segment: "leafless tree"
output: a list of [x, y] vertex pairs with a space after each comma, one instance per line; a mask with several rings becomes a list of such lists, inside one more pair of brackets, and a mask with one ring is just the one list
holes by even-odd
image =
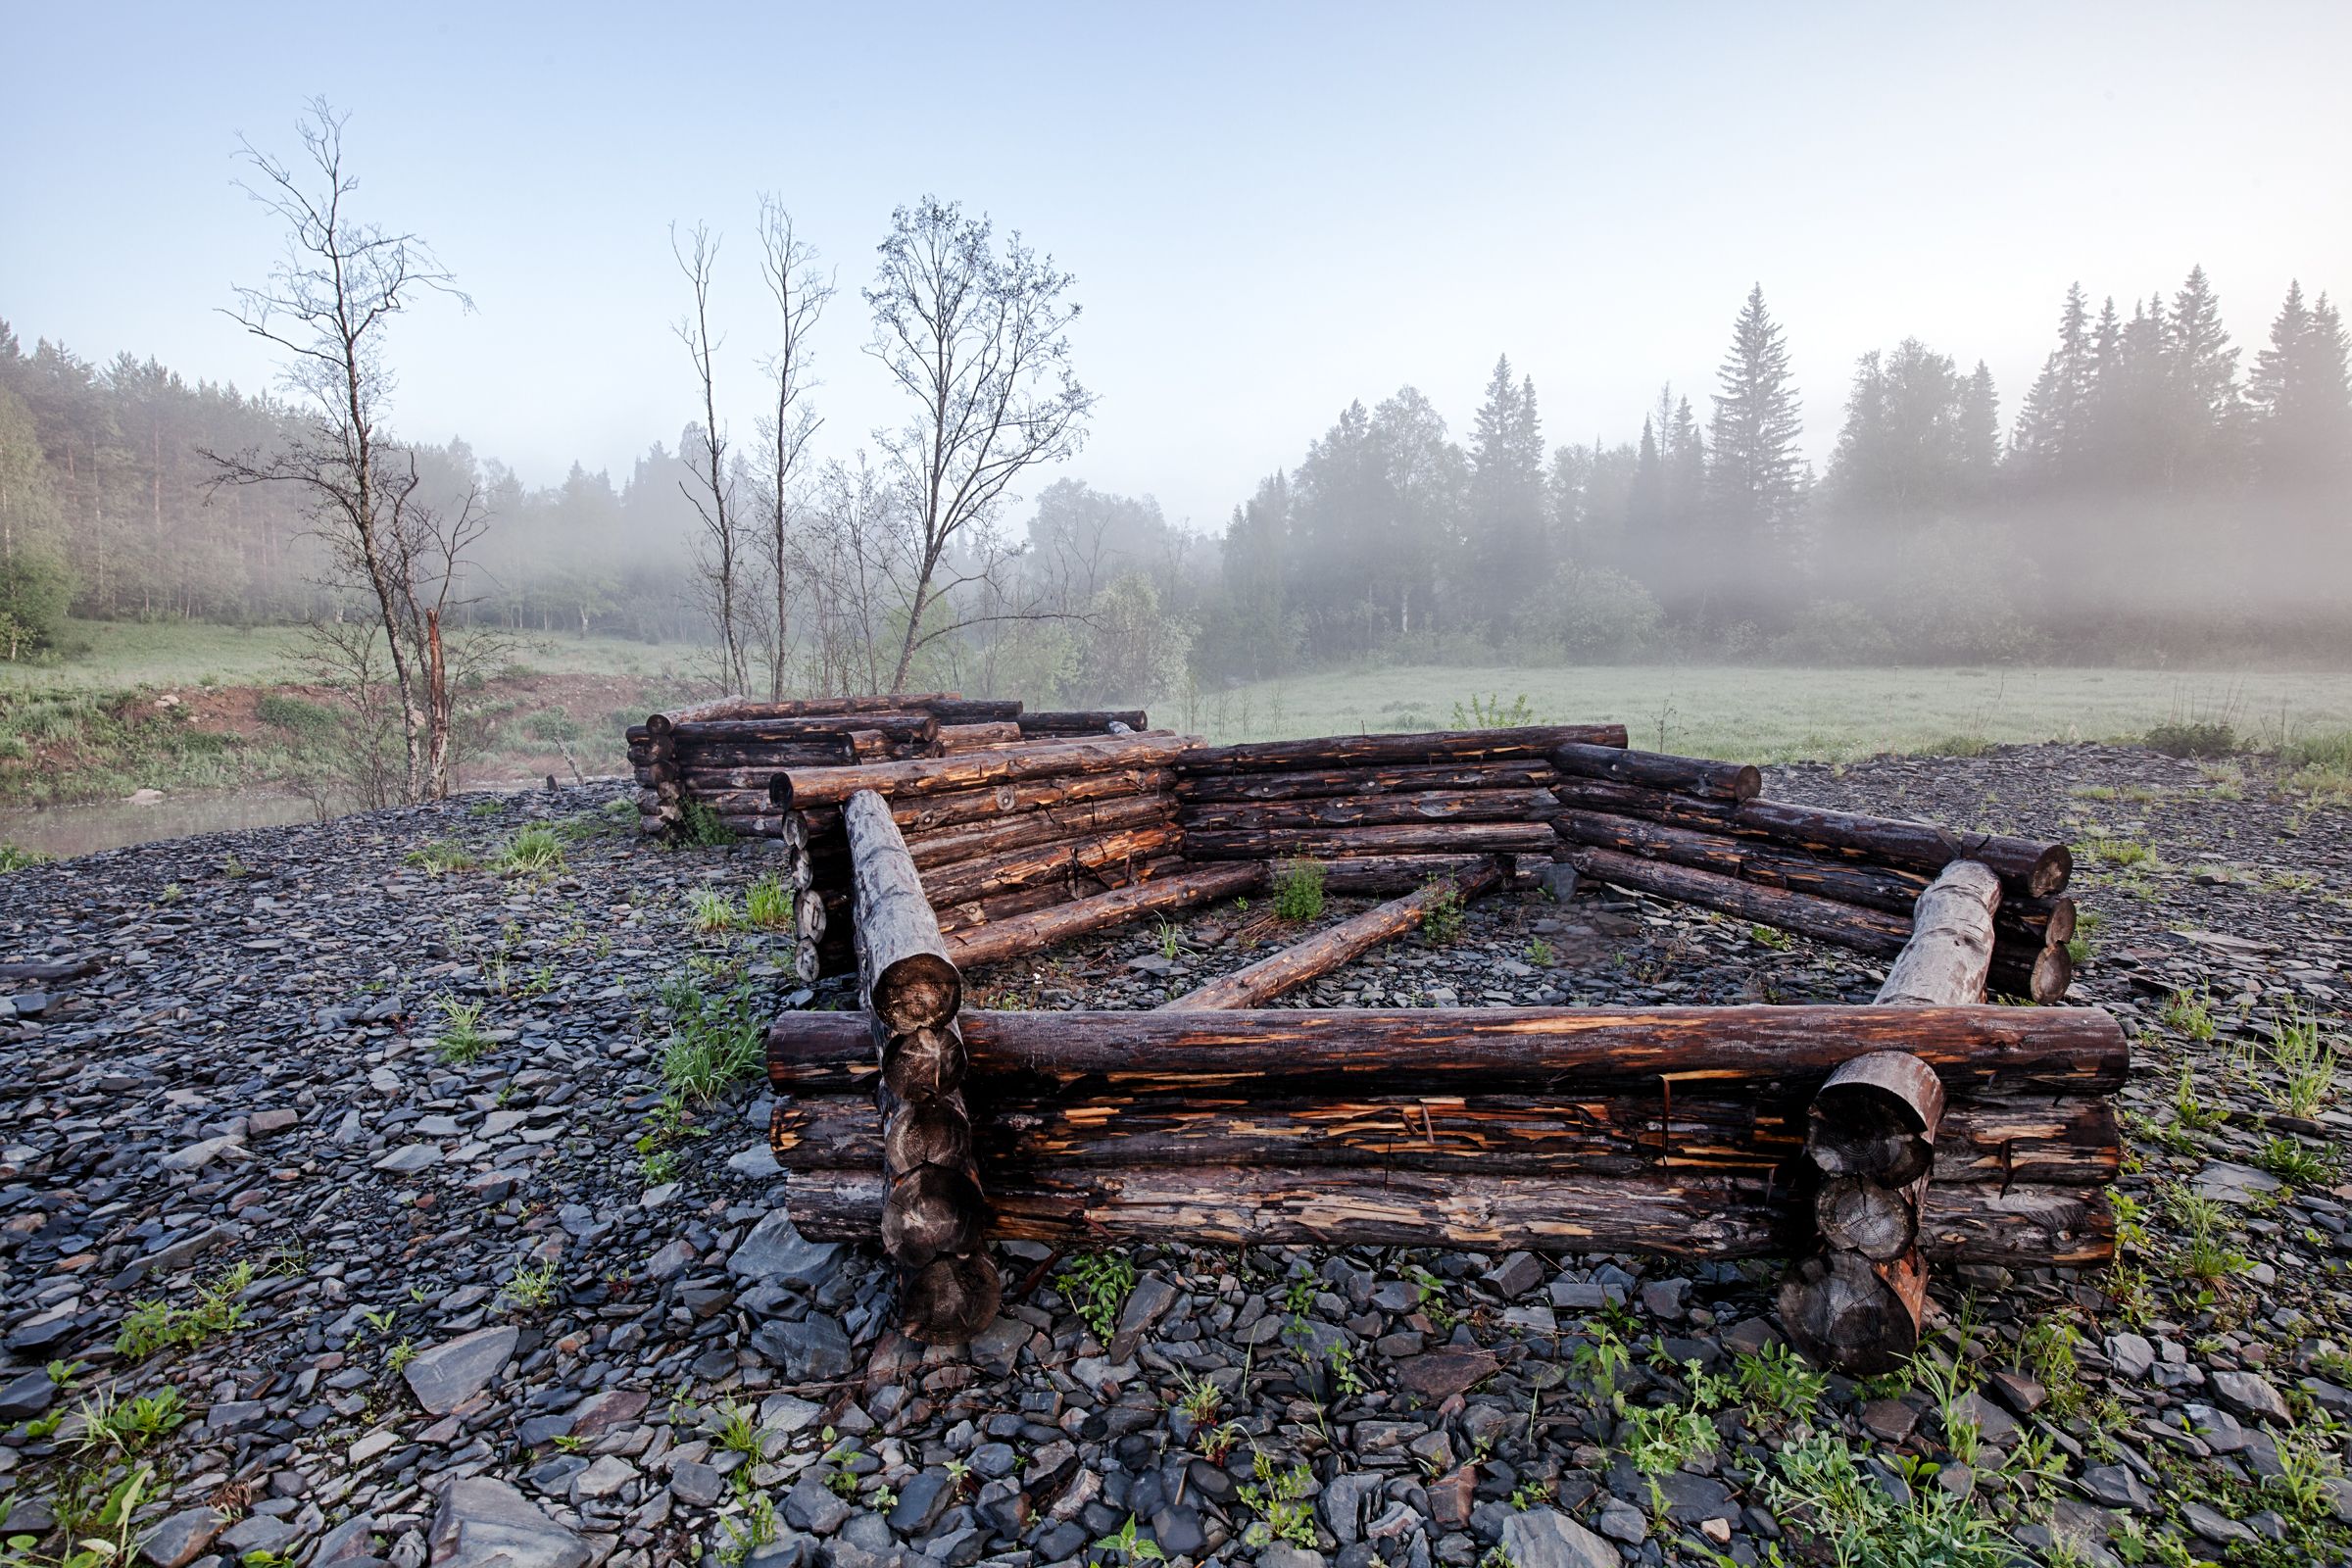
[[443, 798], [449, 791], [454, 694], [443, 624], [466, 551], [485, 530], [477, 492], [456, 509], [427, 506], [419, 495], [416, 460], [385, 428], [393, 377], [385, 363], [385, 338], [392, 320], [427, 292], [447, 294], [470, 312], [471, 304], [422, 239], [357, 219], [349, 210], [359, 182], [346, 164], [342, 134], [347, 118], [317, 98], [298, 126], [306, 157], [298, 166], [239, 143], [252, 177], [242, 188], [285, 226], [285, 251], [264, 287], [236, 289], [237, 304], [223, 313], [286, 355], [280, 381], [311, 415], [301, 434], [275, 451], [212, 455], [218, 483], [292, 485], [306, 495], [314, 524], [344, 580], [369, 594], [398, 702], [403, 759], [399, 796], [408, 803]]
[[803, 458], [822, 420], [805, 395], [816, 384], [808, 375], [811, 358], [808, 340], [835, 290], [831, 276], [817, 270], [815, 247], [798, 237], [790, 215], [775, 196], [762, 195], [760, 221], [762, 277], [776, 305], [781, 335], [776, 349], [762, 365], [769, 386], [769, 411], [760, 419], [764, 449], [767, 525], [761, 544], [771, 596], [766, 628], [770, 700], [783, 700], [792, 645], [792, 598], [794, 582], [805, 574], [792, 524]]
[[727, 693], [745, 693], [749, 684], [742, 595], [744, 541], [735, 502], [735, 475], [727, 461], [725, 432], [717, 416], [714, 359], [720, 340], [712, 337], [710, 318], [710, 296], [719, 244], [704, 223], [697, 223], [683, 248], [674, 223], [670, 232], [673, 255], [692, 287], [693, 309], [673, 326], [695, 367], [703, 404], [699, 451], [687, 454], [695, 468], [695, 483], [679, 486], [698, 512], [704, 532], [698, 542], [698, 570], [720, 640], [721, 682]]
[[[895, 213], [875, 283], [863, 292], [876, 320], [869, 350], [919, 408], [906, 426], [875, 432], [910, 518], [911, 563], [905, 582], [904, 626], [889, 689], [903, 692], [919, 650], [975, 622], [935, 612], [964, 584], [1004, 562], [1004, 551], [979, 537], [1021, 471], [1076, 452], [1094, 400], [1071, 370], [1067, 330], [1080, 309], [1063, 299], [1074, 279], [1010, 235], [1000, 252], [987, 218], [965, 219], [958, 205], [928, 196]], [[1028, 612], [984, 612], [983, 619]]]

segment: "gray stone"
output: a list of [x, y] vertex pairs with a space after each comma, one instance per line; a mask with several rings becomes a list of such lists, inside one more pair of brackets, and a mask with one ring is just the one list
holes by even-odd
[[475, 1330], [416, 1354], [402, 1371], [418, 1402], [429, 1414], [446, 1415], [483, 1389], [512, 1356], [519, 1333], [512, 1324]]
[[361, 1568], [382, 1562], [374, 1553], [373, 1544], [376, 1523], [372, 1515], [363, 1512], [345, 1520], [322, 1538], [311, 1560], [311, 1568]]
[[1500, 1545], [1514, 1568], [1619, 1568], [1620, 1559], [1616, 1547], [1554, 1507], [1540, 1507], [1513, 1513], [1502, 1524]]
[[2241, 1206], [2278, 1193], [2281, 1185], [2279, 1179], [2261, 1169], [2229, 1161], [2215, 1160], [2207, 1163], [2194, 1178], [2194, 1189], [2200, 1196]]
[[2277, 1389], [2260, 1374], [2247, 1371], [2215, 1370], [2209, 1375], [2212, 1388], [2223, 1403], [2239, 1414], [2274, 1423], [2284, 1424], [2291, 1420], [2291, 1413]]
[[2084, 1490], [2092, 1498], [2113, 1507], [2127, 1507], [2137, 1513], [2157, 1512], [2155, 1502], [2135, 1474], [2128, 1467], [2121, 1465], [2101, 1465], [2086, 1468], [2081, 1480]]
[[1504, 1300], [1513, 1300], [1533, 1290], [1544, 1281], [1544, 1264], [1530, 1252], [1522, 1250], [1511, 1253], [1486, 1274], [1486, 1282]]
[[2142, 1336], [2129, 1331], [2108, 1335], [2103, 1342], [2103, 1350], [2116, 1375], [2130, 1381], [2136, 1381], [2145, 1377], [2156, 1361], [2156, 1350], [2152, 1344]]
[[2190, 1431], [2201, 1439], [2215, 1454], [2237, 1453], [2247, 1446], [2248, 1435], [2233, 1415], [2208, 1404], [2191, 1402], [2182, 1406], [2182, 1413]]
[[1131, 1290], [1119, 1315], [1107, 1351], [1107, 1360], [1116, 1363], [1131, 1360], [1144, 1335], [1178, 1298], [1180, 1292], [1159, 1273], [1146, 1273]]
[[299, 1538], [300, 1533], [282, 1518], [258, 1513], [249, 1516], [221, 1532], [216, 1543], [228, 1549], [234, 1559], [241, 1559], [250, 1553], [279, 1553]]
[[1979, 1393], [1971, 1392], [1960, 1400], [1958, 1412], [1961, 1418], [1974, 1424], [1980, 1437], [1984, 1442], [2004, 1449], [2008, 1448], [2016, 1439], [2020, 1430], [2019, 1424], [2008, 1412]]
[[780, 1367], [795, 1382], [817, 1381], [847, 1375], [851, 1366], [851, 1348], [848, 1336], [839, 1320], [823, 1313], [812, 1313], [803, 1319], [764, 1323], [752, 1335], [751, 1346]]
[[2223, 1544], [2254, 1544], [2257, 1538], [2243, 1525], [2223, 1515], [2204, 1503], [2189, 1500], [2182, 1505], [2182, 1515], [2192, 1530], [2203, 1539]]
[[611, 1453], [596, 1457], [588, 1468], [575, 1478], [573, 1488], [577, 1496], [589, 1498], [603, 1498], [616, 1495], [638, 1476], [635, 1467], [626, 1460]]
[[889, 1527], [905, 1535], [919, 1535], [930, 1530], [953, 1499], [955, 1491], [954, 1479], [943, 1469], [931, 1468], [917, 1473], [899, 1490], [898, 1500], [888, 1514]]
[[229, 1135], [221, 1135], [200, 1141], [158, 1158], [157, 1163], [160, 1168], [175, 1172], [190, 1172], [200, 1170], [241, 1145], [242, 1139]]
[[739, 1279], [812, 1289], [834, 1273], [843, 1250], [841, 1245], [813, 1243], [803, 1238], [792, 1225], [787, 1210], [779, 1206], [762, 1218], [729, 1257], [728, 1271]]
[[812, 1476], [804, 1478], [785, 1494], [781, 1507], [787, 1519], [795, 1528], [822, 1536], [833, 1535], [850, 1519], [852, 1511], [848, 1504]]
[[1641, 1510], [1625, 1500], [1611, 1496], [1604, 1505], [1596, 1522], [1599, 1533], [1609, 1539], [1629, 1544], [1639, 1544], [1647, 1536], [1647, 1522]]
[[669, 1489], [677, 1499], [693, 1507], [706, 1508], [714, 1506], [725, 1493], [724, 1479], [716, 1469], [699, 1461], [688, 1460], [677, 1463], [670, 1472]]
[[1338, 1475], [1325, 1484], [1316, 1504], [1326, 1525], [1343, 1547], [1361, 1541], [1370, 1506], [1378, 1501], [1385, 1483], [1381, 1475], [1349, 1472]]
[[0, 1425], [37, 1418], [54, 1399], [58, 1387], [45, 1370], [35, 1369], [24, 1373], [0, 1388]]
[[417, 1143], [404, 1146], [378, 1158], [371, 1168], [398, 1174], [416, 1173], [440, 1163], [443, 1154], [437, 1144]]
[[1664, 1321], [1678, 1321], [1683, 1317], [1685, 1300], [1690, 1282], [1681, 1278], [1645, 1283], [1641, 1289], [1641, 1298], [1645, 1310]]
[[1326, 1560], [1322, 1552], [1297, 1547], [1278, 1541], [1262, 1549], [1257, 1558], [1258, 1568], [1326, 1568]]
[[207, 1505], [176, 1511], [162, 1520], [148, 1533], [140, 1548], [142, 1557], [156, 1568], [182, 1568], [207, 1549], [225, 1525], [224, 1516]]
[[585, 1568], [592, 1558], [589, 1546], [580, 1537], [554, 1522], [511, 1485], [484, 1476], [455, 1479], [443, 1492], [434, 1512], [429, 1537], [430, 1559], [435, 1568]]

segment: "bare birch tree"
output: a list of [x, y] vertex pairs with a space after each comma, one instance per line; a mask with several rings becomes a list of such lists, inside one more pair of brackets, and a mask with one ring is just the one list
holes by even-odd
[[710, 295], [719, 245], [704, 223], [697, 223], [683, 249], [674, 223], [670, 232], [673, 256], [690, 284], [694, 307], [674, 324], [674, 331], [688, 352], [697, 373], [702, 404], [700, 451], [685, 454], [695, 473], [695, 483], [679, 485], [699, 514], [703, 531], [697, 542], [697, 564], [708, 606], [720, 637], [721, 685], [728, 694], [748, 692], [749, 672], [742, 599], [744, 541], [735, 501], [734, 474], [726, 459], [727, 440], [716, 412], [715, 356], [722, 339], [713, 339], [710, 318]]
[[801, 468], [808, 444], [823, 421], [805, 395], [813, 387], [808, 340], [835, 290], [832, 277], [817, 270], [815, 247], [797, 236], [791, 216], [776, 197], [761, 196], [760, 227], [762, 277], [777, 308], [780, 335], [777, 347], [762, 366], [769, 387], [769, 409], [760, 421], [764, 447], [767, 524], [761, 543], [771, 598], [766, 628], [770, 700], [783, 700], [792, 645], [792, 592], [803, 572], [792, 524]]
[[402, 750], [401, 800], [412, 803], [443, 798], [449, 791], [454, 696], [443, 625], [467, 549], [480, 538], [486, 520], [476, 492], [455, 511], [424, 504], [414, 458], [385, 427], [394, 379], [385, 362], [385, 338], [392, 320], [427, 292], [447, 294], [469, 312], [472, 305], [422, 239], [360, 220], [349, 210], [359, 182], [346, 165], [342, 133], [348, 118], [317, 98], [298, 126], [306, 158], [289, 164], [241, 141], [241, 157], [254, 176], [242, 188], [285, 226], [285, 251], [264, 287], [236, 289], [238, 303], [223, 313], [286, 356], [280, 380], [309, 416], [298, 436], [274, 450], [212, 455], [218, 483], [290, 485], [304, 494], [313, 523], [346, 580], [368, 590], [399, 706]]
[[[981, 533], [1022, 470], [1074, 454], [1095, 400], [1071, 370], [1067, 330], [1080, 309], [1063, 299], [1074, 280], [1010, 234], [1000, 252], [987, 218], [966, 219], [958, 205], [926, 195], [916, 206], [896, 210], [874, 285], [863, 291], [876, 322], [868, 350], [919, 407], [906, 426], [875, 433], [909, 514], [912, 560], [906, 586], [905, 622], [889, 690], [904, 691], [917, 652], [930, 643], [997, 613], [925, 622], [960, 586], [1002, 564], [1004, 553], [991, 542], [962, 536]], [[962, 545], [977, 545], [958, 566], [950, 558]]]

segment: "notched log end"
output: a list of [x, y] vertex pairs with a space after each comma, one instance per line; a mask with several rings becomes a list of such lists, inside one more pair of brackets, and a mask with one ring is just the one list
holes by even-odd
[[967, 1252], [979, 1244], [985, 1221], [986, 1204], [977, 1184], [964, 1171], [925, 1163], [891, 1184], [883, 1203], [881, 1237], [885, 1250], [904, 1267], [918, 1268], [943, 1255]]
[[1001, 1302], [1002, 1287], [999, 1272], [988, 1256], [976, 1254], [943, 1257], [902, 1276], [900, 1313], [902, 1332], [925, 1345], [958, 1346], [968, 1342], [994, 1323]]
[[895, 1033], [937, 1026], [955, 1018], [960, 1007], [961, 982], [956, 966], [941, 954], [916, 951], [898, 958], [883, 969], [873, 982], [871, 1003], [874, 1010]]

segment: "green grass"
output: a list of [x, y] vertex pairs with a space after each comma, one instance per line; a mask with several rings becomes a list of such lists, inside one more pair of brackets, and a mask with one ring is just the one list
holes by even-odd
[[159, 1298], [140, 1299], [123, 1321], [115, 1344], [116, 1353], [136, 1362], [167, 1348], [190, 1348], [242, 1327], [244, 1316], [240, 1296], [256, 1278], [252, 1263], [239, 1262], [202, 1290], [192, 1304], [178, 1307]]
[[437, 1057], [442, 1061], [462, 1065], [470, 1064], [486, 1053], [492, 1043], [480, 1030], [479, 1024], [483, 1009], [482, 1003], [465, 1003], [445, 995], [437, 1001], [445, 1019], [445, 1026], [435, 1044]]
[[508, 874], [535, 874], [559, 872], [565, 865], [563, 841], [553, 829], [543, 826], [531, 826], [519, 830], [494, 858], [492, 863], [495, 869]]
[[1312, 860], [1297, 860], [1279, 863], [1273, 889], [1277, 914], [1286, 921], [1302, 922], [1320, 918], [1325, 906], [1324, 871], [1320, 863]]
[[794, 892], [775, 874], [771, 873], [756, 882], [747, 892], [745, 906], [747, 920], [753, 927], [768, 930], [790, 929], [794, 918]]
[[1948, 750], [1959, 737], [1969, 748], [2058, 739], [2111, 739], [2134, 743], [2184, 712], [2236, 711], [2239, 741], [2273, 747], [2326, 731], [2352, 731], [2352, 672], [2196, 673], [2117, 668], [1836, 668], [1631, 665], [1502, 667], [1397, 666], [1295, 676], [1155, 705], [1152, 717], [1222, 742], [1450, 726], [1455, 708], [1495, 692], [1514, 710], [1521, 693], [1534, 722], [1618, 721], [1626, 724], [1637, 747], [1745, 760], [1854, 760], [1886, 751], [1930, 753]]
[[662, 1074], [668, 1090], [685, 1101], [709, 1106], [738, 1084], [752, 1079], [763, 1063], [759, 989], [733, 969], [714, 967], [698, 962], [662, 983], [659, 1000], [670, 1014], [669, 1035], [662, 1054]]

